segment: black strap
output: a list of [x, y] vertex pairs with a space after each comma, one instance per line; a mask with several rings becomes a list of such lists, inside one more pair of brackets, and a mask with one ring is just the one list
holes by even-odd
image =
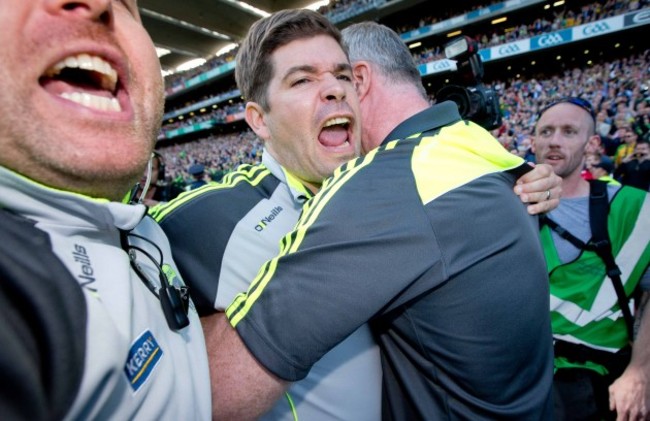
[[609, 212], [609, 203], [607, 191], [607, 183], [599, 180], [590, 180], [589, 214], [592, 236], [588, 243], [585, 243], [545, 215], [540, 218], [540, 226], [546, 224], [562, 238], [568, 241], [578, 249], [592, 251], [598, 255], [606, 266], [606, 274], [611, 280], [617, 296], [618, 303], [624, 317], [630, 342], [633, 338], [633, 327], [634, 321], [629, 308], [629, 300], [626, 294], [620, 277], [621, 272], [616, 263], [613, 254], [607, 226], [607, 220]]
[[547, 225], [560, 236], [560, 237], [569, 242], [577, 248], [583, 250], [587, 250], [594, 251], [590, 246], [582, 241], [558, 224], [553, 220], [549, 218], [545, 215], [540, 215], [540, 226]]
[[590, 242], [595, 251], [605, 264], [607, 274], [612, 281], [618, 300], [620, 307], [627, 325], [629, 340], [633, 341], [633, 327], [634, 321], [628, 305], [628, 300], [620, 277], [621, 272], [615, 261], [607, 227], [607, 219], [609, 212], [609, 204], [607, 192], [607, 183], [599, 180], [592, 180], [590, 183], [590, 203], [589, 201], [590, 224], [592, 235]]

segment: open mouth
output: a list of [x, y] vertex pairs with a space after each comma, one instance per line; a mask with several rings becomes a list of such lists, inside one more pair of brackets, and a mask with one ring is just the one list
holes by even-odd
[[119, 88], [119, 81], [117, 71], [105, 60], [100, 57], [88, 54], [80, 54], [67, 57], [48, 69], [39, 80], [40, 84], [50, 93], [89, 108], [102, 111], [117, 112], [123, 111], [116, 96]]
[[547, 155], [545, 160], [548, 162], [555, 162], [560, 160], [564, 158], [560, 155], [554, 154], [549, 154], [551, 155]]
[[340, 147], [349, 145], [349, 128], [351, 123], [349, 118], [345, 117], [336, 117], [338, 118], [333, 118], [326, 121], [319, 135], [319, 140], [321, 144], [327, 147]]

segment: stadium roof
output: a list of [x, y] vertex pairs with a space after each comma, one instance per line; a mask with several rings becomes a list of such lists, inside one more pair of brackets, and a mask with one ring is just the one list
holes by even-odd
[[[139, 0], [138, 4], [144, 25], [153, 39], [156, 46], [171, 51], [160, 59], [163, 70], [173, 70], [179, 65], [195, 58], [210, 58], [223, 48], [233, 43], [239, 44], [253, 23], [264, 15], [288, 8], [302, 8], [314, 5], [319, 0], [248, 0], [244, 1], [236, 0]], [[370, 0], [365, 2], [377, 5], [356, 16], [348, 16], [337, 24], [342, 27], [359, 20], [376, 19], [425, 1], [426, 0]], [[466, 5], [478, 0], [460, 0]]]
[[[174, 68], [183, 63], [194, 58], [205, 58], [210, 57], [229, 44], [240, 42], [253, 22], [263, 15], [253, 9], [247, 8], [245, 4], [236, 0], [141, 0], [138, 2], [143, 22], [157, 47], [166, 49], [171, 52], [161, 57], [161, 63], [164, 69]], [[271, 13], [282, 9], [306, 7], [316, 0], [247, 0], [246, 3], [264, 12]]]

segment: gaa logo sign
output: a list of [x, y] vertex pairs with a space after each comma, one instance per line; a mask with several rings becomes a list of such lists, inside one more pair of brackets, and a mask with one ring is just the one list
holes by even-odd
[[448, 60], [439, 60], [431, 63], [431, 67], [434, 72], [441, 72], [447, 70], [452, 70], [451, 62]]
[[549, 34], [541, 36], [537, 42], [540, 47], [550, 47], [564, 42], [564, 40], [562, 36], [558, 33], [551, 33], [553, 34]]
[[593, 36], [602, 33], [610, 31], [610, 27], [609, 26], [606, 22], [600, 22], [593, 25], [586, 25], [582, 31], [584, 35], [589, 36]]
[[649, 21], [650, 21], [650, 10], [645, 10], [647, 11], [642, 11], [634, 15], [633, 20], [634, 23], [645, 23]]
[[624, 16], [624, 26], [627, 27], [631, 26], [642, 25], [650, 23], [650, 10], [644, 10], [646, 9], [633, 13], [629, 13]]
[[498, 51], [498, 55], [500, 56], [509, 55], [515, 54], [520, 52], [520, 48], [515, 44], [508, 44], [510, 45], [506, 45], [499, 47]]

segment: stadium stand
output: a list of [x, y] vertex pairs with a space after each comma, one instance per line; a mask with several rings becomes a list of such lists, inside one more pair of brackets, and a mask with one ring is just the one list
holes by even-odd
[[[456, 64], [444, 58], [442, 51], [452, 35], [467, 35], [479, 43], [479, 53], [485, 65], [484, 82], [498, 92], [503, 122], [493, 133], [505, 147], [516, 153], [526, 154], [537, 110], [553, 98], [569, 95], [587, 98], [603, 113], [602, 121], [610, 152], [621, 141], [618, 137], [622, 128], [631, 127], [641, 136], [648, 136], [650, 64], [648, 45], [644, 40], [650, 18], [650, 0], [567, 1], [513, 0], [502, 2], [466, 2], [441, 6], [432, 14], [429, 2], [417, 2], [406, 10], [395, 7], [399, 1], [373, 0], [341, 0], [319, 10], [340, 27], [360, 20], [375, 20], [397, 30], [412, 51], [427, 90], [435, 102], [435, 93], [449, 81]], [[158, 141], [158, 149], [166, 158], [169, 179], [181, 185], [190, 178], [187, 169], [191, 164], [201, 163], [215, 180], [242, 163], [253, 163], [259, 160], [262, 146], [243, 121], [244, 101], [234, 83], [235, 49], [224, 55], [210, 59], [201, 67], [166, 77], [166, 109], [163, 126]]]

